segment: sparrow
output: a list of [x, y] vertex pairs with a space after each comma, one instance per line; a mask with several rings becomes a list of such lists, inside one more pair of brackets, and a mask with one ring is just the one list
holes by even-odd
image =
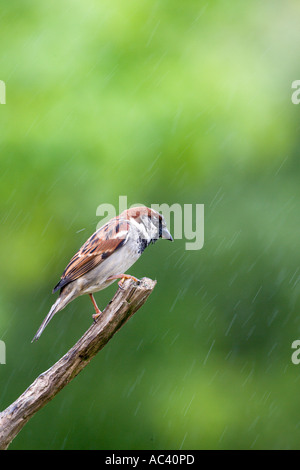
[[94, 306], [95, 312], [92, 316], [95, 321], [102, 313], [98, 307], [94, 298], [93, 293], [104, 289], [110, 285], [116, 280], [120, 278], [119, 285], [120, 289], [124, 280], [130, 278], [137, 282], [137, 278], [125, 273], [139, 258], [147, 246], [161, 238], [174, 241], [167, 227], [164, 217], [156, 211], [143, 205], [142, 207], [134, 207], [126, 210], [101, 227], [89, 238], [72, 258], [63, 273], [60, 280], [54, 288], [53, 293], [59, 290], [61, 294], [51, 308], [34, 337], [32, 342], [38, 339], [54, 315], [79, 296], [85, 294], [89, 295]]

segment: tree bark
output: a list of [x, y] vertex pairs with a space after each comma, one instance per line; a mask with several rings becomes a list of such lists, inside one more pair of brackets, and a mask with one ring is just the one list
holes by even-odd
[[73, 379], [107, 343], [113, 336], [138, 309], [145, 303], [155, 286], [156, 282], [144, 277], [138, 284], [131, 279], [126, 280], [121, 288], [119, 288], [113, 298], [100, 316], [70, 350], [50, 368], [38, 376], [35, 381], [31, 384], [21, 396], [6, 409], [0, 413], [0, 450], [7, 449], [11, 442], [33, 415], [55, 397], [55, 395]]

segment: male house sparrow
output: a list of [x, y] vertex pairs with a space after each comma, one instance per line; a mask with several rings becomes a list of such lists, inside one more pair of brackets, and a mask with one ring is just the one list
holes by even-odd
[[92, 294], [107, 287], [117, 279], [121, 279], [119, 286], [127, 277], [139, 281], [134, 277], [124, 273], [135, 263], [149, 244], [155, 242], [159, 237], [174, 241], [168, 230], [163, 216], [154, 210], [143, 206], [144, 207], [135, 207], [124, 211], [118, 216], [113, 218], [106, 224], [100, 228], [92, 235], [72, 258], [63, 273], [60, 282], [54, 287], [53, 293], [60, 289], [60, 295], [51, 308], [32, 341], [37, 340], [54, 315], [77, 297], [84, 294], [89, 294], [95, 309], [94, 320], [101, 314]]

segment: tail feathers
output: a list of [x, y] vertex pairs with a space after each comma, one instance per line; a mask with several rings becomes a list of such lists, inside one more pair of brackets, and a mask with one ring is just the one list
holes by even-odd
[[46, 327], [55, 314], [56, 313], [62, 309], [62, 308], [66, 305], [60, 301], [63, 300], [59, 297], [55, 303], [52, 306], [48, 314], [45, 318], [31, 342], [37, 341]]

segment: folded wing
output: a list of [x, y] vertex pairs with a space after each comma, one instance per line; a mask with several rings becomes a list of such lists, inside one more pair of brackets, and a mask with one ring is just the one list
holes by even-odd
[[71, 282], [79, 278], [96, 267], [127, 242], [130, 225], [128, 220], [122, 219], [116, 217], [95, 232], [85, 243], [73, 257], [70, 261], [63, 273], [61, 279], [58, 284], [54, 287], [53, 292], [61, 289]]

